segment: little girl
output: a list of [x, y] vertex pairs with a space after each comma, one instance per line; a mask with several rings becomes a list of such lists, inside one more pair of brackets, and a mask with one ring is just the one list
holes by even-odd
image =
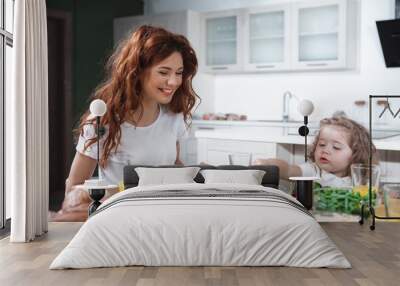
[[[317, 180], [322, 186], [341, 187], [347, 187], [351, 186], [350, 169], [351, 164], [356, 163], [368, 164], [369, 160], [369, 143], [370, 137], [368, 131], [364, 127], [352, 120], [345, 117], [333, 117], [324, 119], [320, 121], [320, 129], [311, 148], [309, 156], [311, 162], [298, 165], [290, 165], [285, 161], [277, 159], [260, 159], [255, 161], [254, 164], [258, 164], [277, 165], [280, 170], [280, 175], [283, 180], [293, 176], [308, 176], [321, 178]], [[376, 150], [375, 146], [372, 146], [373, 158], [373, 163], [377, 162]]]

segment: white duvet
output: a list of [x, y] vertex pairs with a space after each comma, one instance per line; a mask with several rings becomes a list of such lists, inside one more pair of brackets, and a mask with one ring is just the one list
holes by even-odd
[[288, 204], [254, 198], [199, 198], [195, 197], [175, 198], [158, 198], [124, 201], [116, 204], [115, 201], [135, 192], [177, 190], [200, 190], [211, 188], [230, 191], [235, 190], [260, 190], [284, 196], [290, 200], [295, 201], [295, 199], [279, 190], [260, 186], [231, 184], [180, 184], [175, 185], [136, 187], [117, 194], [105, 201], [100, 207], [104, 209], [88, 219], [72, 240], [50, 265], [50, 269], [108, 267], [134, 265], [157, 266], [271, 266], [351, 268], [350, 264], [313, 217]]

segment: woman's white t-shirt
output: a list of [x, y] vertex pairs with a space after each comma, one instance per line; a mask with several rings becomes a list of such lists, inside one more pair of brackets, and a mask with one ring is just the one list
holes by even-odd
[[[125, 165], [170, 165], [175, 163], [177, 154], [176, 143], [187, 135], [187, 130], [182, 113], [176, 114], [168, 111], [165, 107], [161, 107], [158, 118], [150, 125], [143, 127], [136, 127], [130, 123], [124, 122], [121, 126], [121, 140], [116, 152], [112, 151], [109, 157], [105, 168], [100, 168], [100, 176], [110, 184], [117, 184], [123, 180], [123, 169]], [[78, 143], [75, 149], [80, 153], [97, 160], [97, 143], [93, 144], [84, 151], [84, 145], [87, 139], [95, 138], [96, 134], [93, 125], [89, 124], [84, 127], [83, 132], [79, 137]], [[100, 158], [101, 158], [103, 143], [108, 134], [106, 125], [106, 132], [100, 141]]]
[[314, 163], [305, 163], [299, 165], [302, 171], [302, 176], [311, 177], [318, 177], [319, 179], [315, 181], [319, 183], [320, 183], [322, 187], [330, 186], [331, 187], [351, 187], [351, 179], [349, 176], [345, 177], [339, 177], [331, 173], [325, 171], [320, 168]]

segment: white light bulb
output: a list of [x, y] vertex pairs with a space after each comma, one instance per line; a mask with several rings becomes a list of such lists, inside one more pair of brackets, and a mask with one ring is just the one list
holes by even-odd
[[104, 101], [100, 99], [95, 99], [97, 100], [93, 100], [90, 105], [90, 111], [92, 115], [97, 116], [102, 116], [106, 113], [107, 109], [106, 103]]
[[300, 101], [298, 105], [298, 112], [304, 116], [308, 116], [313, 112], [314, 108], [314, 107], [313, 103], [309, 100], [304, 99]]

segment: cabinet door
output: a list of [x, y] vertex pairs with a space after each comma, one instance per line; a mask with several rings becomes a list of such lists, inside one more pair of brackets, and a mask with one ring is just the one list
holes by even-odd
[[155, 26], [162, 27], [174, 33], [185, 35], [191, 41], [193, 46], [197, 49], [197, 38], [195, 38], [199, 23], [198, 16], [196, 12], [186, 10], [186, 11], [171, 12], [167, 13], [163, 13], [155, 15], [143, 16], [133, 16], [117, 18], [114, 19], [114, 43], [118, 43], [122, 39], [129, 33], [133, 31], [142, 25], [151, 25]]
[[222, 139], [200, 138], [197, 140], [198, 144], [198, 157], [197, 161], [215, 165], [229, 164], [229, 155], [235, 155], [243, 165], [248, 165], [245, 162], [249, 160], [249, 154], [253, 160], [260, 158], [276, 158], [277, 154], [277, 144], [270, 142], [257, 142], [251, 141], [229, 140]]
[[203, 14], [201, 24], [202, 22], [202, 42], [203, 44], [200, 62], [203, 69], [209, 72], [218, 72], [237, 71], [241, 69], [243, 65], [242, 56], [242, 32], [239, 30], [242, 26], [242, 14], [241, 10], [231, 10], [226, 12], [210, 13]]
[[175, 12], [165, 13], [157, 15], [152, 15], [151, 18], [151, 25], [155, 26], [162, 27], [174, 33], [183, 34], [183, 35], [187, 35], [187, 11], [178, 11], [180, 12]]
[[151, 24], [151, 17], [149, 16], [130, 16], [128, 17], [124, 17], [116, 18], [114, 19], [113, 28], [113, 34], [114, 44], [118, 44], [120, 41], [125, 39], [128, 35], [128, 33], [132, 33], [135, 30], [140, 26], [146, 24]]
[[293, 5], [293, 64], [294, 68], [317, 69], [342, 68], [346, 68], [346, 24], [347, 0], [326, 0], [328, 1], [306, 2]]
[[290, 33], [290, 12], [289, 5], [284, 5], [280, 6], [274, 6], [266, 8], [256, 8], [247, 10], [244, 17], [245, 21], [245, 69], [249, 71], [257, 71], [280, 70], [288, 69], [290, 64], [289, 60], [290, 56]]

